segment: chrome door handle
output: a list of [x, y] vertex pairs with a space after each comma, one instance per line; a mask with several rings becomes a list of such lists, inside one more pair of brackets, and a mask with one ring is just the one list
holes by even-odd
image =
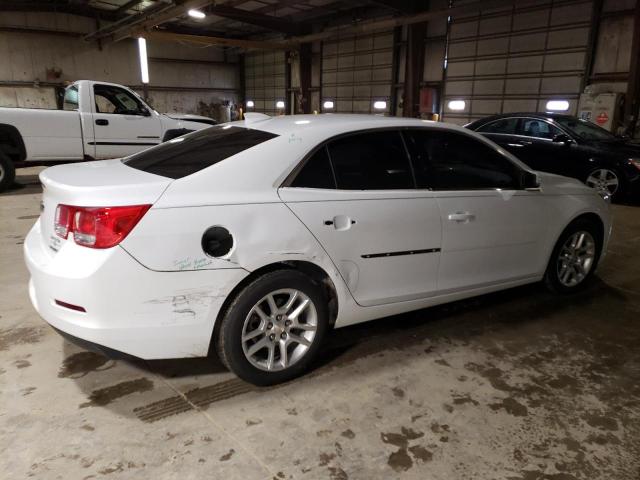
[[466, 223], [475, 219], [475, 215], [468, 212], [457, 212], [448, 215], [448, 220], [457, 222], [462, 223]]
[[519, 143], [523, 146], [528, 146], [533, 144], [533, 142], [532, 141], [522, 140]]
[[345, 215], [338, 215], [333, 217], [333, 219], [324, 221], [324, 225], [329, 226], [333, 226], [335, 230], [344, 231], [350, 229], [352, 225], [356, 223], [356, 221]]

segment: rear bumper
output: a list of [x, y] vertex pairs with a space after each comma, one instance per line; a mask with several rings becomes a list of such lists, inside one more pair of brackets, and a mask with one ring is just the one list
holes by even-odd
[[[42, 241], [39, 221], [27, 235], [24, 245], [25, 261], [30, 272], [29, 293], [33, 305], [42, 318], [57, 330], [94, 344], [145, 359], [178, 358], [207, 355], [215, 319], [227, 295], [247, 273], [244, 269], [208, 270], [176, 272], [156, 272], [142, 266], [120, 247], [103, 250], [97, 250], [81, 247], [70, 241], [66, 242], [55, 256], [51, 256]], [[56, 300], [83, 307], [87, 312], [76, 311], [57, 305]]]

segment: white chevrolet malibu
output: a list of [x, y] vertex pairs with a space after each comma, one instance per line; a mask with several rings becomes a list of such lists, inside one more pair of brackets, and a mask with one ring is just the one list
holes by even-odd
[[478, 134], [450, 125], [410, 119], [357, 115], [286, 116], [272, 118], [256, 114], [247, 120], [213, 127], [180, 137], [124, 159], [51, 167], [40, 174], [43, 187], [42, 213], [25, 240], [24, 253], [31, 276], [28, 292], [38, 313], [57, 330], [101, 347], [148, 359], [206, 356], [214, 350], [227, 367], [247, 381], [264, 386], [297, 377], [309, 366], [329, 329], [396, 314], [542, 280], [559, 293], [577, 291], [592, 276], [606, 248], [610, 232], [609, 205], [591, 189], [573, 179], [531, 171], [514, 157]]

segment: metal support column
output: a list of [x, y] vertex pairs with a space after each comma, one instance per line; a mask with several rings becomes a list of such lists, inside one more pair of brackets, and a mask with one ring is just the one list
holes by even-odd
[[423, 76], [425, 52], [425, 42], [427, 23], [423, 22], [409, 25], [407, 33], [407, 47], [403, 110], [403, 116], [408, 117], [419, 117], [420, 85]]

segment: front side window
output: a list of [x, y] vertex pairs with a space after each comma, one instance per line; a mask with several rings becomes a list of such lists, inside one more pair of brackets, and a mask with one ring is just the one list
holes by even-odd
[[516, 118], [505, 118], [484, 125], [476, 131], [484, 133], [507, 134], [516, 134], [516, 130], [518, 119]]
[[588, 121], [580, 119], [567, 117], [561, 117], [554, 120], [559, 124], [581, 138], [586, 140], [607, 141], [616, 141], [619, 139], [606, 130]]
[[557, 135], [562, 134], [560, 130], [546, 121], [535, 119], [522, 119], [521, 130], [520, 135], [537, 138], [552, 139]]
[[398, 131], [380, 131], [355, 134], [333, 140], [328, 145], [328, 150], [338, 189], [353, 190], [370, 190], [413, 189], [414, 185], [411, 167], [402, 139]]
[[235, 155], [256, 145], [277, 137], [275, 134], [259, 130], [230, 126], [213, 126], [174, 139], [138, 153], [124, 159], [123, 163], [133, 168], [147, 172], [175, 179], [181, 178], [199, 171]]
[[78, 110], [79, 106], [78, 97], [78, 90], [76, 86], [70, 86], [65, 89], [63, 104], [63, 110], [70, 111]]
[[97, 113], [106, 114], [140, 115], [144, 115], [145, 108], [141, 102], [132, 94], [121, 88], [113, 86], [96, 84], [94, 87], [94, 94]]
[[505, 157], [488, 145], [465, 134], [454, 132], [431, 130], [411, 130], [404, 134], [413, 157], [416, 180], [419, 188], [430, 188], [437, 190], [517, 189], [520, 184], [518, 167]]

